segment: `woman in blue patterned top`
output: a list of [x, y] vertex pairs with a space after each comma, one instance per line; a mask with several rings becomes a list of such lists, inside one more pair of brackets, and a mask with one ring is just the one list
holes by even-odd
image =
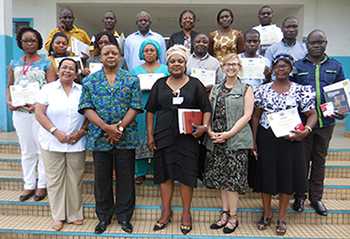
[[[158, 60], [161, 53], [161, 49], [159, 43], [152, 39], [147, 39], [140, 45], [139, 56], [140, 60], [146, 61], [145, 63], [138, 66], [133, 69], [131, 73], [139, 77], [141, 82], [142, 78], [146, 76], [159, 78], [164, 77], [169, 75], [168, 69], [167, 65], [160, 64]], [[145, 113], [138, 115], [136, 119], [138, 128], [138, 134], [140, 138], [140, 145], [136, 149], [136, 163], [135, 168], [136, 180], [136, 184], [142, 184], [145, 179], [146, 174], [151, 171], [151, 163], [149, 162], [153, 157], [152, 153], [148, 150], [146, 134]], [[142, 93], [142, 104], [144, 107], [146, 103], [149, 96], [150, 90], [148, 89], [141, 89]]]
[[[95, 233], [99, 234], [104, 232], [110, 223], [113, 216], [114, 208], [116, 208], [116, 218], [124, 231], [131, 233], [133, 229], [130, 222], [135, 206], [135, 185], [134, 181], [135, 161], [135, 149], [138, 144], [137, 125], [134, 120], [138, 112], [142, 112], [141, 97], [141, 93], [138, 78], [132, 75], [119, 67], [121, 55], [118, 46], [111, 44], [107, 44], [101, 50], [101, 61], [103, 64], [103, 69], [90, 75], [83, 80], [83, 87], [79, 107], [79, 112], [85, 115], [90, 122], [88, 130], [86, 149], [93, 151], [93, 155], [95, 172], [95, 190], [96, 212], [99, 222], [95, 229]], [[113, 195], [113, 166], [116, 173], [116, 204], [115, 206]]]
[[31, 28], [22, 28], [18, 33], [16, 37], [18, 47], [24, 52], [24, 56], [10, 62], [8, 70], [8, 86], [7, 101], [9, 109], [13, 112], [13, 122], [20, 145], [23, 177], [24, 183], [24, 192], [20, 195], [19, 200], [24, 201], [28, 199], [34, 195], [34, 201], [40, 201], [46, 197], [46, 180], [44, 166], [40, 156], [40, 149], [38, 141], [38, 137], [39, 125], [34, 116], [34, 104], [25, 103], [24, 105], [19, 105], [12, 100], [10, 93], [10, 86], [21, 87], [33, 86], [41, 88], [45, 83], [56, 80], [55, 72], [49, 60], [44, 56], [39, 55], [37, 51], [42, 48], [43, 42], [42, 38], [39, 32]]

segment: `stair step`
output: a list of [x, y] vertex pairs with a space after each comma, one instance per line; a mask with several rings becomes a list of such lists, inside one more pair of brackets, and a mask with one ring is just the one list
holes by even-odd
[[[242, 223], [233, 234], [226, 235], [220, 230], [212, 230], [208, 229], [209, 223], [194, 223], [192, 231], [186, 236], [181, 233], [179, 229], [180, 222], [176, 221], [172, 223], [165, 229], [156, 233], [152, 231], [154, 221], [133, 220], [134, 230], [133, 234], [127, 234], [122, 231], [115, 221], [109, 226], [104, 234], [98, 235], [93, 233], [97, 220], [89, 219], [85, 220], [85, 224], [80, 226], [71, 225], [65, 224], [62, 231], [56, 232], [51, 229], [52, 222], [50, 217], [19, 216], [0, 216], [0, 234], [1, 238], [9, 238], [44, 239], [71, 238], [78, 239], [82, 238], [86, 239], [95, 238], [122, 238], [126, 239], [133, 238], [153, 238], [182, 238], [205, 239], [234, 238], [248, 238], [252, 239], [263, 238], [281, 238], [275, 234], [275, 226], [273, 225], [265, 231], [261, 231], [257, 230], [254, 224], [248, 224]], [[326, 239], [330, 238], [334, 239], [347, 238], [350, 233], [350, 227], [347, 225], [309, 225], [289, 223], [287, 233], [283, 238], [290, 238], [300, 239], [313, 238]]]
[[[350, 201], [334, 200], [325, 200], [324, 202], [327, 206], [330, 214], [326, 217], [318, 216], [313, 209], [307, 204], [304, 213], [295, 213], [292, 209], [288, 209], [288, 221], [292, 223], [303, 224], [346, 224], [350, 223]], [[47, 199], [39, 202], [36, 202], [31, 199], [25, 202], [18, 201], [19, 191], [0, 191], [0, 214], [5, 215], [30, 216], [50, 216], [49, 204]], [[193, 220], [197, 222], [204, 222], [209, 223], [216, 220], [220, 211], [220, 200], [219, 195], [215, 198], [193, 198], [192, 206]], [[136, 208], [134, 216], [134, 220], [149, 220], [156, 221], [160, 216], [161, 210], [160, 206], [161, 202], [160, 198], [156, 198], [136, 197]], [[262, 212], [260, 199], [255, 199], [241, 198], [239, 208], [237, 213], [241, 221], [245, 223], [253, 223], [257, 221]], [[83, 205], [85, 218], [96, 219], [95, 210], [95, 204], [93, 195], [85, 195], [83, 197]], [[173, 202], [174, 218], [180, 220], [182, 210], [180, 197], [174, 197]], [[278, 204], [278, 200], [273, 200], [274, 213], [277, 213]]]
[[[325, 178], [325, 189], [323, 197], [325, 199], [350, 200], [350, 178], [346, 178], [342, 179], [338, 178]], [[12, 190], [19, 191], [23, 189], [23, 182], [21, 172], [17, 171], [4, 170], [0, 170], [0, 190]], [[136, 196], [153, 197], [159, 197], [159, 190], [157, 186], [153, 184], [152, 180], [146, 180], [144, 184], [136, 186]], [[213, 190], [208, 189], [204, 187], [201, 183], [198, 183], [198, 187], [194, 191], [194, 198], [208, 198], [217, 197], [217, 193]], [[92, 174], [85, 174], [83, 182], [83, 194], [93, 194], [94, 186], [94, 180]], [[261, 196], [258, 194], [249, 192], [242, 196], [244, 198], [258, 198]], [[179, 195], [179, 190], [176, 184], [175, 196]]]
[[[348, 161], [339, 161], [331, 160], [326, 162], [326, 177], [331, 178], [350, 178], [350, 160]], [[19, 155], [15, 154], [1, 154], [0, 152], [0, 168], [3, 170], [12, 170], [21, 171], [21, 160]], [[94, 168], [93, 164], [92, 159], [91, 157], [86, 157], [85, 169], [85, 173], [89, 173], [89, 174], [93, 173]]]

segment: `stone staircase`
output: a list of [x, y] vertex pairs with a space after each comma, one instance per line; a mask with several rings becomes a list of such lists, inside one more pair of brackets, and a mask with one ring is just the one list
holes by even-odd
[[[19, 147], [15, 138], [9, 139], [0, 138], [0, 238], [19, 238], [23, 239], [52, 238], [67, 238], [71, 239], [92, 238], [194, 238], [202, 239], [221, 238], [282, 238], [275, 235], [275, 224], [265, 231], [257, 231], [255, 224], [262, 212], [259, 194], [251, 193], [242, 194], [238, 214], [240, 226], [233, 234], [225, 235], [220, 230], [216, 231], [209, 230], [209, 224], [218, 218], [220, 207], [220, 200], [217, 192], [207, 189], [201, 185], [195, 190], [192, 207], [193, 227], [192, 232], [185, 236], [180, 232], [181, 201], [177, 185], [173, 202], [174, 220], [165, 230], [156, 233], [152, 231], [153, 225], [160, 215], [160, 201], [158, 188], [148, 179], [143, 185], [136, 187], [136, 208], [132, 222], [134, 226], [134, 234], [127, 234], [122, 231], [115, 221], [109, 226], [107, 231], [100, 236], [93, 233], [97, 220], [95, 214], [95, 208], [93, 192], [93, 168], [92, 159], [89, 154], [86, 159], [86, 168], [83, 185], [83, 199], [85, 222], [83, 226], [65, 225], [63, 231], [57, 232], [51, 229], [52, 223], [47, 199], [40, 202], [29, 200], [25, 202], [18, 202], [18, 196], [21, 192], [23, 185], [21, 174]], [[307, 204], [304, 213], [298, 214], [289, 208], [288, 221], [288, 231], [284, 238], [350, 238], [350, 144], [348, 149], [331, 148], [327, 159], [324, 201], [329, 210], [329, 216], [323, 217], [318, 215]], [[275, 212], [279, 202], [274, 199], [273, 204]], [[277, 217], [275, 213], [274, 223]]]

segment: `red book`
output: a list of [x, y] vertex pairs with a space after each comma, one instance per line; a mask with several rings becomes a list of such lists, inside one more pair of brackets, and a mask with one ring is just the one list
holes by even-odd
[[193, 129], [193, 124], [201, 125], [202, 123], [203, 114], [199, 109], [195, 109], [179, 108], [178, 111], [178, 121], [179, 133], [182, 134], [192, 134], [194, 127]]

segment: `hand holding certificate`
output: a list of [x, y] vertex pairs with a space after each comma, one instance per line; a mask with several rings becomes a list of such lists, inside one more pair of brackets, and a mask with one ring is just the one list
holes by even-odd
[[71, 44], [72, 52], [77, 56], [84, 57], [84, 55], [89, 55], [89, 52], [90, 46], [77, 39], [73, 37], [71, 39]]
[[179, 130], [180, 134], [192, 134], [194, 130], [193, 124], [194, 125], [200, 125], [202, 124], [203, 114], [199, 109], [189, 109], [179, 108], [178, 111], [178, 122]]
[[20, 85], [11, 85], [10, 88], [10, 93], [12, 101], [12, 105], [15, 107], [24, 106], [28, 104], [32, 104], [36, 103], [36, 97], [40, 90], [40, 87], [38, 82], [34, 82], [32, 83], [28, 83], [28, 84], [24, 86]]
[[273, 113], [268, 114], [267, 117], [271, 128], [273, 132], [277, 138], [282, 137], [288, 136], [294, 131], [295, 131], [296, 127], [302, 123], [298, 112], [297, 108], [292, 108], [290, 109], [281, 111]]
[[208, 70], [199, 68], [192, 68], [191, 71], [191, 76], [199, 79], [203, 84], [206, 87], [215, 85], [216, 77], [216, 72], [212, 70]]
[[160, 78], [166, 76], [162, 73], [150, 73], [146, 74], [139, 74], [138, 77], [140, 81], [140, 89], [143, 90], [151, 90], [151, 89], [156, 81]]
[[264, 73], [266, 65], [265, 62], [266, 61], [262, 58], [241, 58], [242, 68], [242, 73], [240, 74], [240, 78], [245, 79], [264, 79], [265, 77]]

